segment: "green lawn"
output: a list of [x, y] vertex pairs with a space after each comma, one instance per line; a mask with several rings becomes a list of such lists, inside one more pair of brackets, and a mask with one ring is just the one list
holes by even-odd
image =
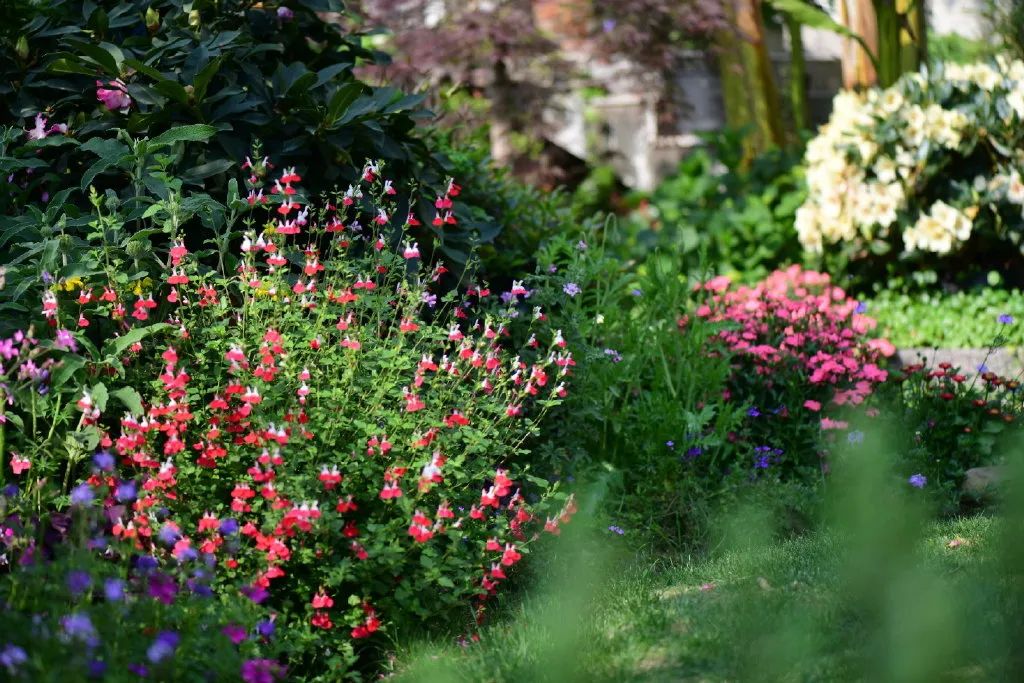
[[998, 546], [1000, 521], [985, 515], [918, 527], [915, 544], [885, 526], [815, 534], [789, 541], [747, 544], [699, 561], [612, 558], [606, 551], [620, 538], [569, 542], [562, 557], [575, 561], [548, 566], [546, 587], [517, 599], [480, 632], [480, 642], [463, 647], [450, 643], [424, 644], [400, 654], [395, 669], [399, 681], [542, 681], [895, 680], [906, 681], [1003, 679], [1015, 621], [1009, 603], [1020, 605], [1019, 583], [1008, 578]]

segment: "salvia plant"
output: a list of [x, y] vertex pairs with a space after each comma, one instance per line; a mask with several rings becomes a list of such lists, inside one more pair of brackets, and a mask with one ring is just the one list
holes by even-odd
[[[99, 273], [47, 282], [37, 311], [42, 324], [4, 339], [2, 382], [6, 530], [11, 562], [32, 570], [51, 561], [47, 531], [62, 514], [86, 555], [107, 557], [140, 601], [154, 600], [171, 608], [194, 599], [196, 572], [201, 572], [201, 593], [236, 606], [239, 595], [256, 608], [209, 629], [229, 629], [252, 681], [301, 672], [310, 680], [337, 680], [365, 668], [396, 630], [460, 623], [467, 633], [484, 617], [487, 604], [542, 534], [556, 535], [576, 510], [573, 497], [531, 471], [526, 440], [538, 432], [542, 415], [562, 401], [575, 362], [560, 331], [550, 329], [544, 312], [513, 296], [494, 309], [486, 286], [469, 285], [465, 300], [435, 293], [451, 275], [443, 265], [425, 266], [417, 242], [400, 237], [421, 221], [413, 213], [397, 213], [400, 189], [378, 161], [365, 164], [359, 182], [315, 204], [303, 194], [299, 175], [262, 159], [246, 162], [245, 189], [226, 204], [245, 228], [233, 245], [237, 266], [227, 268], [215, 248], [199, 259], [177, 235], [159, 253], [138, 255], [158, 263], [150, 276], [125, 282], [97, 239]], [[10, 669], [30, 680], [40, 668], [35, 637], [13, 634], [10, 646], [25, 654]], [[461, 188], [451, 180], [425, 221], [443, 230]], [[176, 207], [174, 197], [154, 202], [143, 219], [173, 226]], [[512, 348], [507, 330], [513, 316], [535, 329], [522, 348]], [[77, 639], [66, 628], [47, 631], [48, 643], [74, 647]], [[119, 661], [98, 638], [89, 660]], [[184, 633], [175, 632], [153, 647], [174, 653]], [[117, 222], [98, 200], [94, 220]], [[98, 515], [89, 528], [67, 509]], [[278, 630], [274, 640], [257, 629], [269, 620]], [[284, 644], [289, 657], [277, 660], [277, 643]]]

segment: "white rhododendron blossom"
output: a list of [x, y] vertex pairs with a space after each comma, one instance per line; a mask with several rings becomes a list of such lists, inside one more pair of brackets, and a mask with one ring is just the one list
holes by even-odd
[[[928, 252], [941, 255], [955, 251], [976, 232], [975, 221], [983, 207], [997, 215], [1009, 209], [1019, 226], [1024, 205], [1024, 156], [1017, 151], [1024, 128], [1024, 62], [998, 59], [991, 64], [940, 65], [932, 72], [908, 73], [889, 89], [874, 89], [863, 93], [841, 92], [835, 98], [830, 119], [808, 144], [805, 156], [808, 198], [797, 211], [795, 226], [804, 249], [820, 254], [830, 245], [844, 245], [858, 251], [874, 243], [887, 242], [908, 252]], [[1004, 229], [1005, 220], [990, 221], [1000, 229]]]

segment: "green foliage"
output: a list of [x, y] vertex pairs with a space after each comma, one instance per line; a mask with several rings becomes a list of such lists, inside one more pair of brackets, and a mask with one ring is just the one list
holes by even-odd
[[934, 64], [929, 70], [905, 75], [888, 89], [873, 89], [863, 93], [841, 92], [835, 98], [829, 123], [808, 143], [806, 155], [807, 201], [797, 210], [795, 226], [801, 242], [810, 253], [821, 254], [830, 272], [848, 274], [854, 279], [846, 285], [859, 293], [870, 288], [871, 283], [927, 269], [935, 270], [943, 284], [960, 287], [978, 284], [990, 270], [999, 272], [1011, 285], [1018, 286], [1024, 255], [1024, 225], [1021, 208], [1024, 198], [1019, 154], [1024, 116], [1024, 62], [999, 57], [991, 62]]
[[[411, 648], [397, 663], [398, 680], [452, 683], [459, 681], [652, 681], [675, 680], [895, 680], [927, 682], [951, 677], [975, 680], [1011, 679], [1021, 660], [1017, 643], [1024, 613], [1019, 572], [1020, 490], [1003, 514], [927, 523], [925, 496], [894, 475], [884, 458], [884, 440], [878, 453], [848, 453], [832, 484], [819, 530], [798, 539], [778, 542], [766, 531], [763, 509], [755, 503], [735, 509], [723, 519], [722, 546], [708, 559], [638, 557], [627, 563], [615, 557], [616, 536], [607, 533], [592, 540], [589, 551], [567, 559], [551, 584], [509, 608], [507, 617], [481, 631], [479, 642], [462, 648], [435, 641]], [[572, 643], [572, 657], [564, 656], [560, 643]]]
[[[0, 497], [5, 514], [29, 520], [65, 511], [80, 486], [105, 509], [101, 529], [118, 560], [140, 551], [162, 566], [210, 562], [225, 567], [212, 586], [220, 594], [269, 589], [264, 615], [276, 613], [290, 672], [310, 681], [356, 678], [377, 661], [374, 638], [427, 628], [464, 629], [544, 529], [554, 535], [576, 507], [556, 483], [537, 476], [525, 441], [540, 432], [541, 419], [565, 397], [573, 354], [539, 316], [528, 323], [543, 343], [512, 350], [502, 341], [515, 309], [489, 312], [435, 291], [447, 271], [424, 264], [403, 220], [382, 165], [375, 165], [354, 193], [330, 198], [329, 206], [310, 206], [292, 170], [278, 176], [283, 190], [269, 203], [231, 198], [215, 205], [245, 230], [225, 269], [212, 268], [188, 250], [175, 227], [180, 198], [151, 197], [137, 237], [165, 219], [169, 250], [132, 250], [114, 238], [131, 217], [126, 203], [106, 202], [97, 194], [82, 250], [98, 263], [97, 270], [44, 284], [41, 312], [34, 297], [25, 318], [50, 323], [0, 344], [5, 361], [0, 376], [3, 476], [24, 483], [30, 495]], [[114, 449], [122, 466], [99, 473], [87, 461], [97, 448]], [[132, 254], [153, 266], [147, 277], [121, 277]], [[112, 494], [127, 482], [139, 490], [137, 505]], [[12, 564], [31, 550], [27, 542], [12, 550]], [[397, 250], [387, 244], [394, 232], [405, 238]]]
[[1008, 346], [1015, 347], [1024, 346], [1024, 339], [1019, 332], [1009, 328], [998, 321], [1000, 315], [1009, 314], [1017, 320], [1024, 320], [1024, 301], [1019, 290], [986, 287], [981, 289], [951, 293], [931, 292], [900, 293], [883, 289], [865, 301], [868, 313], [878, 321], [882, 334], [900, 348], [985, 348], [1000, 336]]
[[694, 152], [683, 161], [677, 174], [663, 182], [650, 197], [639, 197], [639, 205], [627, 219], [620, 249], [624, 257], [637, 259], [653, 249], [660, 248], [680, 255], [680, 266], [687, 272], [695, 272], [703, 267], [713, 273], [733, 276], [743, 281], [756, 281], [778, 267], [801, 260], [800, 248], [792, 233], [795, 212], [805, 198], [798, 153], [793, 150], [773, 150], [755, 158], [747, 166], [742, 160], [742, 134], [726, 134], [713, 141], [713, 153], [703, 148]]

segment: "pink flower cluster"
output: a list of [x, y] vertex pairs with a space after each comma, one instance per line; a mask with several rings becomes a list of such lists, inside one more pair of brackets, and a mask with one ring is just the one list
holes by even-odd
[[[782, 369], [795, 370], [811, 385], [831, 388], [830, 399], [836, 405], [861, 404], [877, 384], [885, 381], [888, 373], [879, 366], [882, 358], [895, 354], [894, 346], [885, 339], [866, 337], [876, 326], [875, 320], [860, 313], [861, 307], [840, 288], [832, 285], [828, 274], [805, 270], [796, 265], [775, 272], [754, 286], [735, 286], [727, 277], [716, 277], [696, 288], [710, 296], [697, 310], [697, 315], [710, 322], [732, 323], [717, 334], [729, 350], [744, 361], [743, 366], [759, 376], [773, 377]], [[820, 403], [809, 399], [804, 407], [815, 412], [820, 409]]]

